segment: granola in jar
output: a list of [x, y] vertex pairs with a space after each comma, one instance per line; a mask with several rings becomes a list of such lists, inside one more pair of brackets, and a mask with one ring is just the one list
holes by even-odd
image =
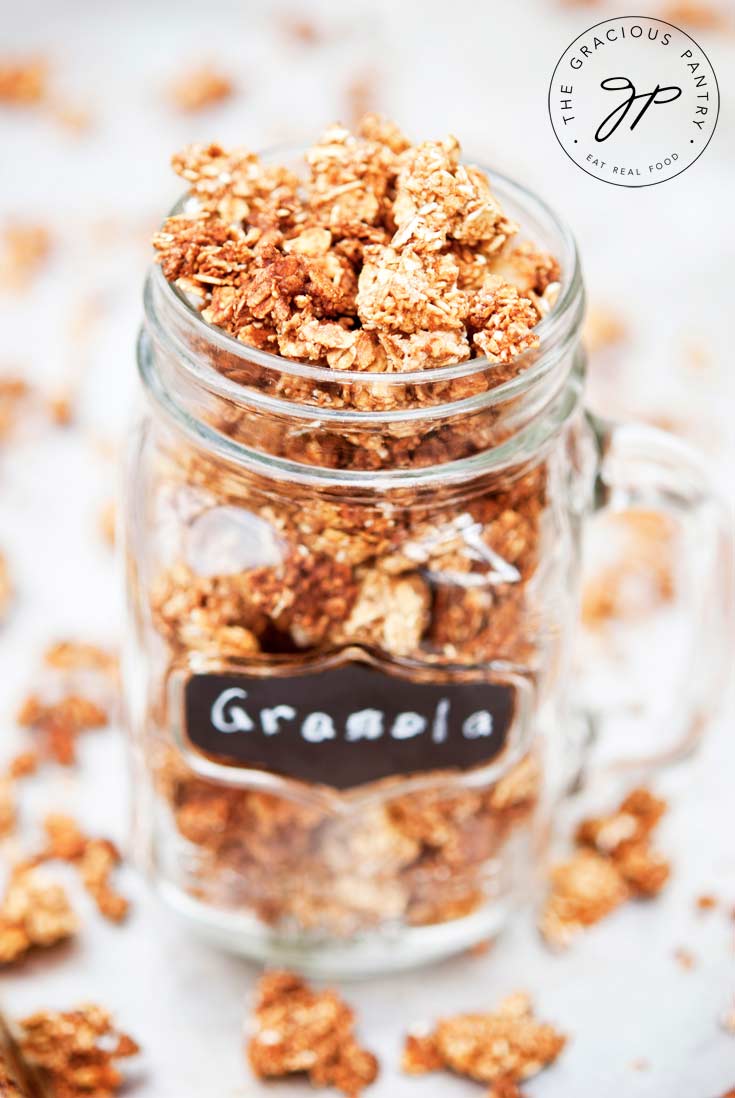
[[581, 293], [572, 245], [546, 209], [516, 187], [464, 162], [455, 137], [413, 145], [392, 122], [368, 115], [355, 135], [335, 125], [292, 166], [216, 145], [188, 147], [172, 160], [190, 190], [153, 239], [158, 263], [149, 280], [139, 364], [153, 409], [137, 438], [126, 514], [133, 649], [128, 698], [139, 777], [138, 838], [161, 888], [173, 904], [243, 951], [309, 967], [309, 957], [356, 948], [373, 964], [372, 944], [415, 933], [422, 956], [450, 951], [486, 937], [532, 883], [547, 810], [560, 780], [547, 769], [545, 723], [565, 710], [557, 685], [568, 660], [568, 618], [573, 612], [578, 518], [589, 497], [590, 439], [577, 411]]

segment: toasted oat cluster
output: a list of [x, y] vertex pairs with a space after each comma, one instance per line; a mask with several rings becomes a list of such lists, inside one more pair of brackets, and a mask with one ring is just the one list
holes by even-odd
[[[190, 201], [184, 212], [168, 219], [153, 240], [165, 277], [197, 297], [204, 319], [254, 347], [339, 370], [383, 372], [412, 371], [483, 357], [499, 367], [539, 344], [533, 329], [554, 299], [560, 276], [557, 260], [526, 243], [513, 247], [518, 226], [503, 212], [483, 171], [462, 162], [460, 144], [452, 137], [413, 146], [392, 122], [367, 114], [355, 134], [335, 124], [306, 153], [306, 180], [285, 167], [268, 164], [246, 150], [228, 151], [217, 145], [188, 147], [172, 159], [174, 168], [189, 184]], [[505, 380], [509, 371], [498, 368], [496, 380]]]
[[111, 653], [94, 645], [77, 641], [62, 641], [51, 645], [45, 653], [43, 671], [39, 678], [39, 690], [27, 695], [16, 718], [20, 725], [31, 730], [37, 736], [41, 753], [68, 767], [75, 762], [77, 739], [81, 733], [106, 726], [110, 707], [117, 683], [117, 660]]
[[553, 868], [551, 876], [551, 890], [541, 917], [540, 927], [545, 940], [554, 947], [563, 948], [585, 927], [597, 922], [631, 897], [648, 898], [657, 895], [667, 882], [670, 872], [669, 863], [651, 847], [650, 840], [653, 831], [666, 809], [666, 804], [643, 787], [629, 792], [616, 811], [606, 816], [586, 818], [578, 826], [575, 837], [578, 848], [572, 859]]
[[20, 106], [34, 105], [42, 101], [47, 91], [48, 66], [43, 58], [34, 57], [25, 59], [12, 59], [0, 60], [0, 103], [5, 105]]
[[348, 1098], [356, 1098], [378, 1075], [378, 1062], [375, 1056], [360, 1046], [354, 1034], [354, 1012], [334, 990], [314, 991], [298, 976], [291, 972], [279, 971], [265, 974], [260, 981], [254, 1015], [255, 1031], [249, 1041], [247, 1051], [252, 1070], [260, 1078], [272, 1078], [305, 1073], [313, 1085], [334, 1087]]
[[181, 73], [172, 83], [169, 90], [170, 100], [181, 111], [187, 113], [200, 111], [230, 98], [234, 91], [232, 82], [227, 76], [208, 64], [204, 64], [192, 67]]
[[22, 957], [34, 947], [49, 947], [72, 936], [78, 928], [78, 922], [63, 888], [59, 885], [45, 882], [35, 873], [27, 869], [22, 869], [12, 875], [0, 906], [0, 965], [12, 963]]
[[71, 863], [79, 872], [83, 885], [94, 900], [100, 913], [110, 921], [119, 922], [125, 918], [129, 905], [127, 899], [117, 892], [111, 882], [112, 873], [122, 860], [118, 849], [111, 840], [102, 838], [91, 838], [83, 834], [73, 819], [62, 814], [50, 814], [45, 818], [44, 826], [48, 842], [38, 861], [57, 859]]
[[138, 1054], [140, 1048], [131, 1037], [116, 1030], [109, 1013], [97, 1005], [85, 1005], [75, 1010], [66, 1012], [42, 1011], [24, 1018], [19, 1024], [19, 1048], [24, 1060], [34, 1069], [53, 1098], [113, 1098], [125, 1081], [116, 1061]]
[[491, 1085], [490, 1095], [500, 1098], [511, 1098], [519, 1094], [518, 1083], [533, 1076], [556, 1059], [564, 1048], [567, 1039], [551, 1025], [536, 1021], [529, 997], [521, 992], [504, 999], [494, 1012], [462, 1014], [440, 1020], [432, 1032], [426, 1035], [409, 1035], [406, 1040], [403, 1057], [403, 1070], [410, 1074], [423, 1074], [443, 1069]]

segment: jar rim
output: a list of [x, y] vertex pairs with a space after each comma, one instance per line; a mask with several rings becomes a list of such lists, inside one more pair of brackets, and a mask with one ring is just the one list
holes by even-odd
[[[318, 383], [358, 384], [364, 387], [426, 385], [450, 381], [492, 369], [495, 364], [485, 357], [472, 358], [445, 366], [403, 372], [343, 371], [283, 356], [257, 348], [235, 338], [223, 329], [208, 323], [187, 295], [173, 283], [167, 281], [159, 265], [155, 263], [149, 275], [151, 291], [162, 298], [185, 322], [191, 323], [198, 336], [205, 338], [216, 348], [245, 363], [255, 364], [282, 375]], [[515, 357], [513, 362], [522, 366], [514, 377], [491, 390], [505, 397], [524, 391], [535, 379], [545, 349], [552, 347], [564, 336], [581, 311], [582, 283], [579, 255], [574, 237], [569, 227], [544, 200], [509, 177], [477, 162], [477, 167], [489, 177], [494, 195], [522, 208], [551, 227], [561, 240], [564, 256], [559, 258], [562, 276], [558, 299], [533, 329], [539, 338], [539, 345]], [[270, 148], [259, 154], [265, 162], [305, 153], [306, 145], [285, 144]], [[220, 374], [215, 388], [222, 395], [236, 402], [249, 392], [244, 386]], [[184, 194], [170, 211], [169, 216], [182, 214], [191, 200]], [[299, 402], [282, 401], [291, 408], [303, 407]], [[207, 372], [218, 373], [213, 367], [206, 367]], [[365, 416], [375, 419], [368, 411]]]

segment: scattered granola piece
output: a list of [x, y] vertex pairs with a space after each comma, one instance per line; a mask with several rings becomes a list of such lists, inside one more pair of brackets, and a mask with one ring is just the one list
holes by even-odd
[[248, 1056], [253, 1072], [260, 1078], [280, 1077], [295, 1074], [307, 1074], [313, 1085], [334, 1086], [349, 1098], [354, 1098], [378, 1076], [378, 1060], [358, 1044], [354, 1035], [354, 1014], [335, 991], [314, 991], [296, 974], [281, 971], [266, 973], [260, 980], [254, 1015], [256, 1030], [248, 1044]]
[[735, 1001], [723, 1014], [720, 1021], [721, 1022], [721, 1026], [725, 1032], [735, 1035]]
[[51, 250], [51, 237], [49, 232], [43, 225], [17, 222], [6, 226], [2, 239], [2, 251], [0, 255], [0, 288], [18, 290], [25, 289], [43, 266]]
[[49, 844], [43, 854], [43, 858], [56, 858], [72, 863], [78, 870], [85, 888], [94, 900], [100, 913], [109, 920], [120, 923], [127, 914], [130, 903], [111, 886], [110, 879], [113, 871], [121, 862], [121, 856], [115, 845], [108, 839], [90, 838], [83, 834], [73, 818], [60, 814], [49, 814], [44, 823]]
[[566, 1043], [566, 1038], [550, 1025], [536, 1022], [528, 995], [517, 993], [502, 1001], [495, 1012], [463, 1014], [440, 1020], [431, 1036], [408, 1036], [404, 1051], [403, 1070], [412, 1074], [420, 1074], [444, 1068], [479, 1081], [494, 1084], [497, 1096], [513, 1094], [512, 1085], [531, 1077], [556, 1060]]
[[109, 499], [102, 507], [99, 514], [99, 530], [103, 540], [107, 546], [114, 549], [116, 542], [117, 514], [117, 504], [115, 499]]
[[718, 898], [712, 894], [707, 893], [699, 895], [696, 899], [696, 907], [699, 912], [707, 912], [716, 909], [719, 904]]
[[666, 802], [656, 797], [647, 788], [639, 787], [629, 792], [615, 812], [604, 816], [590, 817], [581, 821], [575, 832], [575, 841], [579, 848], [570, 861], [554, 868], [551, 875], [551, 891], [541, 917], [540, 930], [550, 946], [564, 948], [582, 928], [597, 922], [630, 897], [649, 898], [658, 895], [670, 876], [669, 862], [650, 847], [650, 836], [666, 809]]
[[12, 599], [12, 587], [7, 560], [4, 554], [0, 551], [0, 623], [5, 618]]
[[33, 58], [25, 60], [0, 60], [0, 104], [8, 106], [25, 106], [38, 104], [46, 97], [48, 68], [46, 61], [40, 58]]
[[14, 831], [16, 823], [16, 808], [12, 782], [7, 776], [0, 779], [0, 839], [6, 838]]
[[379, 77], [374, 68], [366, 68], [353, 74], [349, 80], [344, 92], [345, 108], [345, 116], [349, 125], [360, 130], [360, 136], [370, 137], [361, 122], [374, 108], [379, 96]]
[[541, 933], [550, 946], [561, 949], [565, 948], [582, 929], [599, 921], [628, 899], [629, 892], [614, 864], [608, 859], [590, 850], [581, 849], [568, 861], [554, 867], [551, 873], [551, 892], [542, 914], [540, 924]]
[[603, 568], [587, 582], [583, 592], [582, 619], [589, 628], [598, 628], [617, 621], [637, 621], [656, 610], [673, 602], [677, 593], [675, 574], [675, 546], [676, 524], [667, 516], [639, 508], [619, 513], [611, 518], [612, 531], [622, 537], [621, 559]]
[[308, 18], [297, 11], [292, 12], [283, 12], [279, 14], [278, 21], [279, 28], [284, 37], [299, 45], [308, 46], [318, 45], [323, 39], [324, 35], [321, 27], [312, 19]]
[[64, 890], [60, 885], [47, 883], [30, 870], [19, 870], [11, 878], [0, 906], [0, 965], [11, 963], [21, 957], [33, 947], [48, 947], [72, 936], [78, 928], [78, 922]]
[[169, 89], [169, 95], [174, 105], [180, 110], [187, 113], [197, 112], [222, 102], [231, 97], [234, 92], [234, 85], [230, 78], [209, 64], [193, 67], [182, 73], [173, 81]]
[[732, 29], [731, 18], [724, 9], [706, 0], [668, 0], [660, 15], [660, 19], [678, 26], [685, 26], [698, 31], [714, 31]]
[[45, 665], [61, 671], [93, 670], [115, 677], [118, 670], [118, 661], [116, 656], [107, 650], [95, 645], [80, 641], [64, 640], [53, 644], [47, 648], [44, 654]]
[[73, 399], [70, 393], [66, 392], [60, 392], [50, 397], [48, 401], [48, 409], [52, 422], [57, 426], [67, 426], [73, 421], [74, 415]]
[[20, 412], [30, 393], [29, 385], [21, 377], [5, 376], [0, 378], [0, 441], [9, 436], [17, 421]]
[[673, 956], [677, 963], [684, 969], [688, 971], [695, 967], [697, 962], [694, 953], [686, 947], [677, 947], [674, 951]]
[[601, 306], [589, 306], [584, 320], [582, 337], [584, 344], [591, 355], [623, 342], [627, 336], [627, 328], [622, 318], [611, 309]]
[[575, 833], [575, 840], [578, 844], [595, 847], [602, 854], [616, 856], [626, 843], [637, 843], [647, 838], [658, 823], [666, 810], [666, 801], [656, 797], [644, 786], [633, 790], [626, 796], [616, 811], [610, 815], [598, 817], [589, 817], [581, 821]]
[[106, 726], [108, 722], [107, 713], [97, 704], [77, 694], [69, 694], [56, 703], [44, 704], [36, 694], [30, 694], [23, 704], [17, 718], [19, 724], [42, 734], [46, 752], [62, 765], [72, 765], [76, 757], [75, 749], [77, 737], [81, 732]]
[[19, 753], [13, 757], [8, 767], [8, 775], [13, 781], [34, 774], [38, 768], [39, 762], [39, 758], [37, 752], [30, 750]]
[[56, 1098], [113, 1098], [124, 1082], [124, 1077], [116, 1064], [117, 1060], [135, 1055], [139, 1052], [139, 1046], [130, 1036], [115, 1029], [110, 1014], [98, 1005], [86, 1005], [69, 1012], [42, 1011], [22, 1019], [19, 1024], [19, 1046], [24, 1059], [38, 1071], [42, 1079]]
[[53, 106], [53, 117], [63, 130], [76, 137], [87, 134], [94, 128], [94, 116], [87, 108], [75, 105], [56, 102]]

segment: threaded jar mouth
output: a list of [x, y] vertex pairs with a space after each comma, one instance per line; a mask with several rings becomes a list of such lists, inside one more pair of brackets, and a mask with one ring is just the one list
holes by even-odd
[[[371, 483], [389, 478], [412, 483], [440, 474], [443, 479], [468, 476], [478, 458], [484, 458], [484, 468], [500, 466], [546, 434], [539, 421], [547, 415], [557, 422], [576, 406], [584, 370], [577, 346], [584, 307], [584, 291], [577, 247], [569, 229], [545, 202], [514, 181], [479, 164], [506, 212], [523, 224], [523, 235], [552, 252], [560, 263], [562, 275], [557, 299], [534, 329], [540, 344], [513, 359], [514, 377], [492, 386], [493, 362], [479, 357], [445, 366], [402, 372], [343, 371], [289, 358], [253, 347], [205, 321], [193, 301], [180, 289], [167, 281], [157, 264], [148, 274], [144, 292], [145, 327], [139, 346], [139, 364], [144, 387], [156, 404], [200, 445], [240, 464], [266, 463], [270, 477], [279, 469], [288, 479], [335, 478], [341, 483]], [[296, 422], [308, 431], [359, 432], [366, 436], [397, 435], [420, 428], [442, 431], [442, 425], [489, 415], [504, 419], [508, 440], [467, 458], [446, 461], [435, 467], [361, 469], [320, 467], [270, 453], [218, 429], [199, 414], [198, 404], [216, 403], [234, 413]], [[319, 395], [337, 390], [360, 394], [368, 405], [378, 393], [383, 407], [358, 407], [318, 400]], [[305, 149], [287, 145], [262, 153], [263, 162], [297, 161]], [[486, 388], [463, 396], [461, 384], [481, 376], [485, 376]], [[185, 213], [191, 201], [186, 195], [174, 207], [170, 215]], [[252, 385], [228, 375], [241, 373], [245, 377], [257, 376]], [[283, 388], [293, 384], [295, 395], [284, 396]]]

